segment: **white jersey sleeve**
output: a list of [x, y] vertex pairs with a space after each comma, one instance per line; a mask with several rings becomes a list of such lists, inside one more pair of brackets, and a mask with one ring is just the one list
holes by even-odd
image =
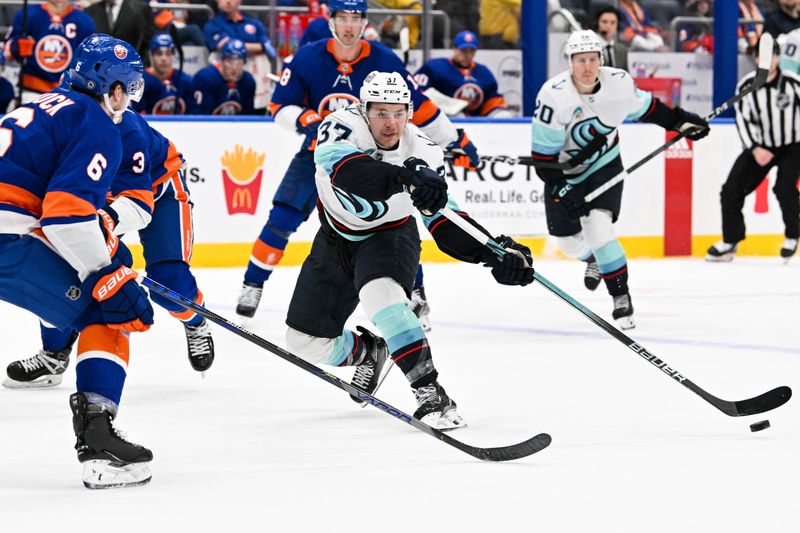
[[780, 69], [800, 74], [800, 27], [785, 35], [780, 39], [782, 42], [781, 46]]

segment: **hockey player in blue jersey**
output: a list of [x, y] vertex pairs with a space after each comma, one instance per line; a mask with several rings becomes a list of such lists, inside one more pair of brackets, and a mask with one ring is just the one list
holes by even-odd
[[[9, 107], [15, 96], [15, 91], [13, 85], [4, 77], [0, 76], [0, 114], [5, 114]], [[5, 55], [0, 50], [0, 72], [1, 74], [5, 66]]]
[[22, 70], [22, 103], [28, 102], [40, 94], [47, 92], [58, 86], [61, 75], [71, 63], [74, 49], [88, 36], [94, 32], [95, 24], [91, 17], [79, 10], [74, 9], [69, 0], [50, 0], [40, 5], [29, 5], [27, 9], [27, 37], [22, 37], [22, 8], [17, 12], [9, 35], [6, 41], [5, 52], [8, 59], [24, 63]]
[[193, 100], [193, 82], [191, 76], [182, 71], [173, 68], [176, 46], [171, 36], [163, 33], [154, 36], [149, 44], [150, 56], [150, 67], [146, 69], [144, 73], [145, 91], [142, 100], [132, 106], [136, 111], [146, 114], [166, 115], [177, 114], [186, 114]]
[[[414, 107], [413, 123], [441, 146], [464, 153], [462, 164], [478, 165], [480, 160], [476, 149], [463, 130], [458, 130], [436, 106], [416, 89], [416, 85], [394, 52], [379, 43], [361, 39], [366, 23], [366, 0], [331, 0], [329, 4], [331, 15], [329, 22], [334, 37], [305, 45], [299, 49], [290, 65], [284, 68], [270, 105], [271, 112], [280, 126], [297, 132], [305, 136], [302, 146], [291, 162], [273, 198], [273, 206], [268, 219], [253, 247], [237, 308], [237, 314], [247, 317], [254, 316], [265, 282], [282, 257], [289, 238], [308, 217], [317, 204], [317, 192], [314, 182], [313, 150], [317, 142], [317, 131], [324, 117], [337, 110], [358, 102], [359, 91], [366, 76], [373, 70], [403, 72], [412, 88]], [[422, 296], [419, 290], [415, 296], [419, 300]]]
[[477, 35], [469, 31], [463, 31], [456, 35], [453, 45], [453, 56], [449, 58], [436, 58], [428, 61], [415, 73], [415, 79], [422, 90], [433, 88], [449, 97], [468, 101], [463, 113], [467, 116], [503, 118], [511, 116], [503, 96], [498, 91], [497, 81], [492, 73], [485, 65], [475, 62], [474, 58], [478, 47]]
[[79, 331], [76, 393], [70, 396], [78, 460], [84, 464], [83, 483], [91, 489], [142, 484], [150, 480], [151, 450], [123, 439], [112, 426], [121, 398], [129, 355], [129, 333], [146, 330], [153, 322], [153, 311], [143, 290], [135, 281], [136, 274], [129, 268], [131, 256], [123, 244], [106, 239], [98, 223], [97, 210], [104, 205], [108, 189], [121, 161], [122, 147], [117, 125], [130, 99], [140, 99], [143, 89], [141, 58], [129, 44], [106, 35], [96, 34], [77, 46], [75, 68], [70, 70], [72, 90], [60, 87], [1, 118], [5, 139], [0, 149], [0, 299], [37, 314], [43, 321], [62, 329], [71, 328]]
[[220, 50], [221, 59], [219, 64], [206, 66], [195, 74], [194, 81], [194, 102], [191, 114], [204, 115], [254, 115], [255, 82], [252, 75], [244, 69], [244, 64], [248, 55], [243, 42], [237, 39], [228, 39]]

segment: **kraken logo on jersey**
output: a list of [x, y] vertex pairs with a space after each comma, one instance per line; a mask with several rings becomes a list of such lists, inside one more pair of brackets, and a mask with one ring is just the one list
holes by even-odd
[[60, 35], [46, 35], [37, 42], [34, 54], [37, 63], [42, 70], [52, 73], [60, 73], [64, 71], [71, 61], [73, 53], [72, 48], [68, 40], [64, 37]]
[[386, 202], [382, 201], [371, 202], [354, 194], [345, 191], [333, 186], [333, 190], [342, 206], [349, 212], [359, 218], [366, 221], [373, 221], [379, 219], [387, 212], [388, 208]]
[[465, 83], [456, 90], [454, 94], [454, 98], [464, 100], [468, 102], [467, 109], [473, 111], [479, 109], [483, 102], [484, 98], [484, 93], [480, 86], [474, 83]]
[[323, 118], [337, 110], [346, 108], [351, 105], [360, 103], [359, 98], [347, 93], [331, 93], [323, 98], [320, 103], [317, 111]]
[[[565, 150], [571, 157], [579, 153], [581, 149], [588, 145], [598, 134], [609, 135], [615, 129], [604, 124], [596, 117], [592, 117], [573, 124], [571, 135], [573, 141], [578, 147], [577, 149]], [[588, 165], [592, 164], [605, 154], [608, 150], [608, 146], [604, 145], [601, 149], [585, 160], [583, 164]]]

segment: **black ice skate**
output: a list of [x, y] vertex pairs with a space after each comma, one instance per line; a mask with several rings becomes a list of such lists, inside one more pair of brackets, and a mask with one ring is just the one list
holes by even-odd
[[431, 427], [444, 431], [465, 427], [466, 423], [456, 410], [457, 404], [449, 398], [443, 387], [436, 382], [432, 384], [415, 389], [415, 395], [418, 407], [413, 416], [417, 419]]
[[781, 248], [780, 253], [781, 257], [783, 258], [785, 263], [788, 263], [790, 259], [794, 256], [797, 250], [798, 244], [798, 239], [794, 239], [786, 238]]
[[70, 396], [70, 405], [73, 415], [73, 427], [77, 440], [75, 447], [80, 462], [84, 465], [83, 482], [86, 487], [92, 489], [101, 489], [136, 486], [148, 483], [151, 478], [149, 463], [153, 457], [152, 452], [144, 447], [130, 442], [113, 427], [113, 415], [101, 405], [88, 403], [84, 393], [75, 393]]
[[213, 363], [215, 354], [213, 340], [208, 322], [204, 319], [199, 325], [195, 326], [184, 325], [187, 341], [189, 361], [193, 369], [199, 372], [203, 372], [209, 369]]
[[593, 291], [597, 289], [601, 281], [601, 274], [595, 258], [592, 256], [586, 263], [586, 267], [584, 275], [584, 285], [588, 290]]
[[77, 333], [73, 333], [71, 341], [64, 349], [53, 352], [42, 349], [35, 356], [10, 363], [7, 368], [7, 379], [3, 382], [3, 386], [9, 388], [39, 388], [52, 387], [61, 383], [63, 379], [63, 374], [68, 367], [70, 354], [74, 343], [77, 338]]
[[263, 290], [263, 286], [257, 286], [244, 281], [236, 309], [236, 313], [244, 317], [251, 318], [254, 316], [261, 299]]
[[[357, 366], [351, 383], [354, 386], [370, 394], [374, 393], [377, 387], [381, 372], [389, 356], [388, 349], [384, 339], [375, 335], [368, 330], [358, 325], [357, 329], [361, 334], [359, 338], [365, 344], [366, 354], [361, 364]], [[350, 396], [356, 403], [365, 403], [355, 396]]]
[[431, 330], [430, 317], [429, 319], [430, 308], [426, 298], [424, 287], [420, 286], [412, 291], [411, 298], [411, 309], [418, 318], [423, 331], [428, 332]]
[[629, 293], [619, 296], [613, 296], [614, 309], [612, 315], [620, 329], [625, 330], [636, 328], [633, 316], [634, 311]]
[[705, 260], [711, 262], [731, 262], [733, 259], [739, 245], [727, 243], [723, 241], [719, 241], [708, 249]]

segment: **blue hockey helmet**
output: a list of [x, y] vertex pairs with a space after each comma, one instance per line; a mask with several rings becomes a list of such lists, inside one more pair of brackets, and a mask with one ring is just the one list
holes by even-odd
[[96, 33], [84, 39], [77, 48], [66, 78], [71, 86], [86, 93], [102, 97], [110, 93], [115, 83], [121, 83], [126, 93], [130, 99], [137, 101], [141, 98], [144, 87], [143, 76], [143, 62], [137, 51], [128, 43], [105, 34]]
[[150, 42], [149, 46], [149, 50], [153, 51], [166, 48], [166, 49], [175, 50], [176, 46], [174, 41], [170, 35], [165, 33], [160, 33], [155, 35], [154, 35]]
[[367, 0], [329, 0], [328, 4], [331, 15], [332, 14], [338, 11], [342, 11], [366, 14], [367, 10]]
[[244, 42], [238, 39], [231, 38], [224, 43], [220, 50], [220, 54], [222, 58], [233, 58], [246, 60], [247, 56], [247, 52]]

